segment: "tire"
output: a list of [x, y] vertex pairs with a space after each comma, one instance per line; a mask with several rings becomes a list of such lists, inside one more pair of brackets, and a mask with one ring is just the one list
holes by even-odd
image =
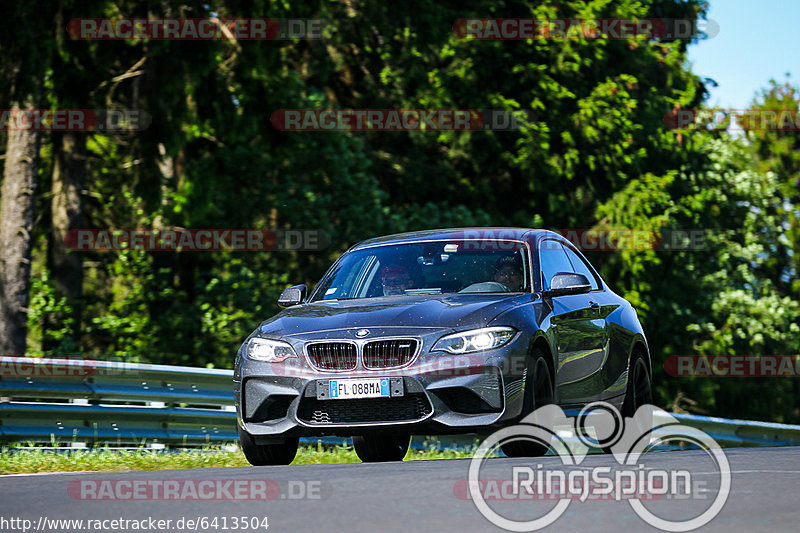
[[636, 411], [641, 405], [652, 404], [653, 400], [652, 391], [652, 383], [645, 356], [641, 349], [636, 349], [632, 354], [630, 364], [626, 394], [622, 409], [622, 415], [627, 418], [633, 417]]
[[239, 426], [238, 430], [241, 447], [246, 458], [251, 465], [255, 466], [278, 465], [288, 465], [293, 461], [296, 455], [299, 441], [297, 437], [283, 439], [283, 443], [271, 444], [256, 444], [251, 436]]
[[[529, 367], [526, 379], [525, 392], [522, 418], [543, 406], [554, 402], [554, 390], [552, 376], [543, 352], [539, 349], [535, 349], [530, 359], [534, 363]], [[537, 457], [545, 455], [550, 447], [538, 442], [530, 440], [517, 440], [512, 442], [502, 443], [500, 447], [507, 457]]]
[[[631, 355], [626, 391], [621, 412], [623, 423], [628, 424], [628, 419], [632, 419], [641, 405], [653, 404], [652, 383], [646, 360], [645, 354], [642, 350], [637, 348]], [[632, 431], [639, 435], [644, 435], [652, 430], [652, 419], [636, 418], [637, 428], [622, 428], [626, 431]], [[612, 447], [600, 446], [605, 453], [612, 453]]]
[[366, 463], [375, 462], [402, 461], [408, 450], [410, 442], [410, 435], [399, 436], [395, 435], [365, 435], [363, 436], [353, 436], [353, 442], [355, 451], [361, 461]]

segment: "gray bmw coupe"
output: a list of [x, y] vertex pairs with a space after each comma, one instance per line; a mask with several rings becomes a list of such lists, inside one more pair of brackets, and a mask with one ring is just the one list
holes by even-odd
[[[371, 239], [351, 247], [332, 266], [309, 295], [304, 284], [286, 288], [277, 303], [286, 309], [260, 324], [238, 349], [235, 365], [234, 388], [241, 445], [248, 460], [255, 465], [291, 463], [295, 455], [299, 436], [352, 435], [356, 453], [365, 462], [403, 459], [412, 434], [483, 433], [514, 423], [543, 404], [555, 403], [568, 411], [598, 400], [608, 402], [630, 417], [641, 404], [651, 403], [651, 364], [646, 338], [632, 305], [613, 292], [579, 251], [557, 233], [544, 230], [497, 228], [471, 228], [407, 233]], [[543, 455], [548, 449], [537, 443], [516, 441], [501, 446], [508, 456]]]

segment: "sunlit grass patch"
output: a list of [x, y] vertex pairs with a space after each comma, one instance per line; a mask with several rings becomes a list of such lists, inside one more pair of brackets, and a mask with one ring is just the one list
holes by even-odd
[[[217, 446], [198, 449], [176, 450], [153, 450], [145, 448], [121, 449], [104, 448], [98, 449], [46, 448], [29, 445], [3, 449], [0, 453], [0, 474], [81, 471], [146, 471], [151, 470], [238, 467], [250, 466], [240, 449], [231, 446], [227, 447]], [[318, 443], [300, 447], [293, 464], [359, 463], [360, 461], [351, 445], [325, 445]], [[424, 460], [469, 458], [473, 455], [470, 451], [440, 450], [417, 450], [411, 449], [404, 460]]]

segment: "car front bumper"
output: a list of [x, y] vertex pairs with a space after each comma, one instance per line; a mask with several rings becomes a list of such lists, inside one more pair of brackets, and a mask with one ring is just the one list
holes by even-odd
[[[419, 352], [404, 368], [367, 370], [360, 365], [353, 371], [324, 371], [315, 369], [309, 362], [305, 347], [310, 340], [317, 342], [321, 339], [299, 336], [290, 340], [299, 357], [286, 363], [268, 363], [249, 359], [238, 354], [235, 376], [235, 394], [238, 422], [243, 429], [255, 438], [266, 442], [275, 437], [336, 435], [348, 436], [372, 433], [439, 434], [477, 432], [509, 421], [521, 414], [527, 341], [520, 333], [503, 347], [478, 353], [458, 355], [429, 351], [434, 342], [449, 331], [416, 331], [378, 330], [379, 334], [401, 337], [412, 335], [420, 341]], [[326, 386], [329, 379], [387, 377], [391, 382], [392, 396], [387, 398], [335, 399], [318, 398], [317, 388]], [[326, 332], [326, 339], [339, 339], [350, 331]]]

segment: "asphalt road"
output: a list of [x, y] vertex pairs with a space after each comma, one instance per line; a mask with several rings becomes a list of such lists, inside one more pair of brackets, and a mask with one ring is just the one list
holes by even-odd
[[[66, 527], [51, 520], [84, 519], [83, 530], [124, 531], [158, 526], [156, 520], [172, 520], [161, 524], [168, 531], [243, 531], [243, 518], [262, 532], [266, 516], [270, 532], [367, 532], [498, 531], [459, 490], [467, 478], [470, 460], [444, 460], [375, 464], [347, 464], [115, 473], [105, 472], [0, 476], [0, 531], [21, 531], [26, 524], [31, 530], [74, 531], [77, 527]], [[731, 449], [726, 451], [732, 472], [730, 497], [720, 513], [702, 531], [798, 531], [800, 527], [800, 447]], [[645, 504], [656, 515], [676, 520], [700, 514], [713, 502], [719, 477], [704, 451], [676, 451], [647, 454], [645, 469], [686, 470], [692, 472], [693, 496], [688, 499], [661, 498]], [[571, 501], [563, 515], [545, 531], [657, 531], [635, 514], [628, 501]], [[556, 456], [536, 460], [495, 458], [489, 460], [481, 473], [481, 479], [510, 479], [511, 467], [541, 464], [544, 470], [559, 469], [561, 462]], [[491, 508], [511, 518], [532, 520], [556, 505], [554, 501], [490, 501]], [[582, 467], [613, 467], [618, 463], [609, 455], [589, 455], [583, 460]], [[237, 497], [261, 498], [255, 501], [221, 501], [215, 498]], [[141, 498], [161, 497], [169, 485], [173, 488], [168, 501]], [[205, 498], [213, 494], [212, 500], [193, 499], [187, 484]], [[154, 522], [122, 523], [111, 520], [150, 520]], [[107, 520], [101, 524], [87, 520]]]

